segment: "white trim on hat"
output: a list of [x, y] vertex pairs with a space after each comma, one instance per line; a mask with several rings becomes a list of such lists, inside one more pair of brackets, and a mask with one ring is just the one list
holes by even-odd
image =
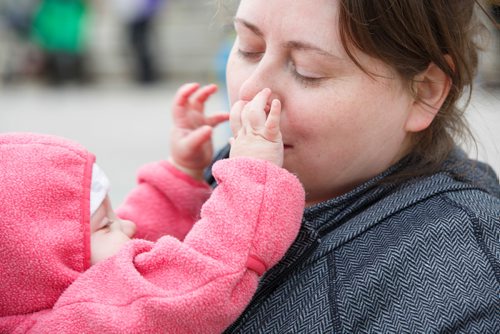
[[105, 174], [99, 166], [94, 162], [92, 170], [92, 179], [90, 193], [90, 212], [92, 216], [102, 203], [106, 196], [110, 188], [110, 184], [109, 180]]

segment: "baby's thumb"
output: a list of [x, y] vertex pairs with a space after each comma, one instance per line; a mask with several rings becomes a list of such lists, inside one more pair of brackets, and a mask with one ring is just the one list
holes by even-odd
[[187, 146], [189, 150], [195, 150], [197, 149], [206, 142], [211, 139], [212, 131], [212, 127], [208, 125], [204, 125], [196, 129], [187, 135], [184, 139]]

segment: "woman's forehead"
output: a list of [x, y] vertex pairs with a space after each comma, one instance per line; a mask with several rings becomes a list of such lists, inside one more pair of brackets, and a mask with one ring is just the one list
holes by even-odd
[[235, 18], [237, 22], [244, 22], [260, 32], [264, 38], [268, 38], [278, 39], [283, 43], [287, 43], [291, 41], [303, 42], [307, 44], [317, 45], [327, 49], [337, 48], [340, 43], [338, 31], [338, 18], [337, 1], [327, 0], [242, 0], [239, 7]]
[[[299, 30], [314, 31], [315, 26], [323, 26], [323, 29], [334, 29], [337, 27], [338, 15], [338, 9], [337, 1], [327, 0], [241, 0], [236, 16], [244, 18], [264, 27], [285, 27], [288, 29], [295, 27]], [[308, 29], [309, 26], [314, 29]]]

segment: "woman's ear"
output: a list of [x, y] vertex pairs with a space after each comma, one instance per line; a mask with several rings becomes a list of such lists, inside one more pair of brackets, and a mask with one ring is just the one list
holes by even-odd
[[[414, 78], [413, 87], [415, 95], [415, 99], [413, 103], [405, 125], [405, 129], [410, 132], [418, 132], [427, 128], [431, 123], [439, 111], [449, 93], [451, 85], [451, 78], [445, 74], [446, 73], [433, 63], [430, 63], [426, 70], [419, 74]], [[446, 55], [447, 62], [452, 60]]]

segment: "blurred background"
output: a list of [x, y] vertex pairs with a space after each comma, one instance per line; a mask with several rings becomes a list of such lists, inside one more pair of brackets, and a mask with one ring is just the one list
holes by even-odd
[[[0, 132], [17, 131], [32, 131], [60, 135], [79, 141], [95, 154], [112, 183], [111, 198], [116, 207], [134, 185], [137, 168], [147, 162], [167, 158], [169, 151], [170, 106], [176, 90], [183, 82], [217, 83], [221, 89], [207, 104], [207, 113], [228, 110], [224, 73], [227, 56], [233, 40], [232, 19], [238, 0], [0, 0]], [[482, 15], [490, 33], [488, 48], [481, 54], [480, 68], [471, 103], [467, 114], [478, 143], [477, 149], [473, 145], [465, 147], [472, 155], [491, 164], [500, 174], [500, 11], [497, 0], [485, 1], [485, 7], [495, 22]], [[223, 147], [230, 135], [229, 126], [223, 125], [216, 130], [214, 140], [216, 148]]]

